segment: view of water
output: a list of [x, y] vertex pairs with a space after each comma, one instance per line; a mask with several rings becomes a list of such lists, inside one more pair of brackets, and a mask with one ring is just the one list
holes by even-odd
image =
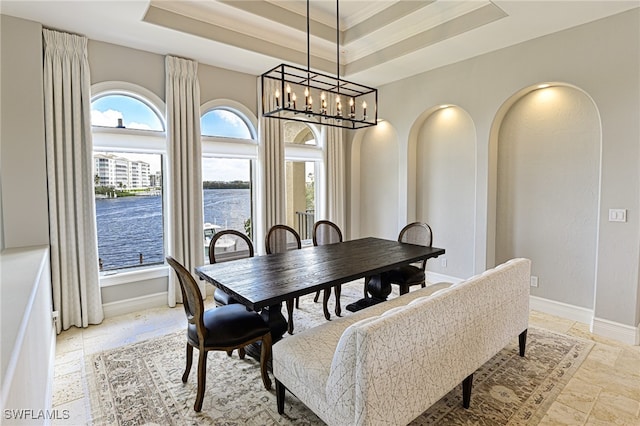
[[[142, 254], [144, 265], [164, 262], [162, 200], [161, 196], [140, 196], [138, 197], [125, 197], [113, 199], [96, 199], [96, 208], [99, 256], [102, 260], [103, 270], [109, 270], [140, 265], [140, 254]], [[204, 221], [219, 225], [224, 229], [234, 229], [244, 232], [244, 224], [251, 214], [250, 189], [210, 189], [203, 192]]]

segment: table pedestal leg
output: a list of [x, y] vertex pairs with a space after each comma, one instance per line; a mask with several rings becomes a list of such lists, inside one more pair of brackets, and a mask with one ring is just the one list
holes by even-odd
[[[280, 302], [279, 304], [270, 306], [263, 308], [260, 314], [261, 316], [269, 326], [271, 330], [272, 342], [274, 344], [280, 340], [281, 340], [284, 334], [287, 330], [287, 322], [285, 318], [282, 314], [282, 305]], [[260, 360], [261, 350], [261, 345], [259, 341], [245, 347], [246, 354], [257, 360]]]
[[372, 297], [366, 297], [346, 306], [346, 309], [352, 312], [355, 312], [370, 306], [386, 301], [388, 296], [391, 292], [391, 285], [385, 273], [365, 278], [365, 283], [367, 291]]
[[261, 316], [269, 326], [271, 330], [272, 338], [273, 343], [279, 341], [283, 336], [287, 330], [288, 326], [287, 322], [285, 318], [282, 313], [282, 305], [280, 302], [279, 304], [270, 306], [263, 308], [260, 314]]

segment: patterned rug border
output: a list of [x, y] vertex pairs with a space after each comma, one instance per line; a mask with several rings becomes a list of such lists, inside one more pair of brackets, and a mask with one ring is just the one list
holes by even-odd
[[[460, 384], [431, 407], [423, 414], [410, 423], [411, 426], [425, 425], [460, 424], [465, 424], [507, 425], [511, 426], [522, 425], [537, 425], [546, 414], [548, 410], [585, 360], [595, 345], [593, 341], [584, 338], [530, 325], [528, 329], [529, 335], [544, 334], [555, 336], [554, 338], [572, 342], [572, 347], [565, 355], [562, 361], [552, 369], [546, 377], [510, 417], [508, 421], [500, 421], [496, 418], [486, 419], [482, 416], [487, 414], [477, 394], [472, 389], [471, 405], [469, 409], [462, 409], [462, 388]], [[488, 361], [474, 373], [473, 388], [476, 389], [492, 378], [498, 371], [487, 370], [487, 366], [497, 357], [506, 351], [506, 357], [516, 361], [527, 362], [531, 348], [532, 339], [528, 339], [525, 357], [521, 358], [518, 353], [518, 346], [517, 339], [512, 339], [511, 343]], [[444, 421], [444, 416], [453, 411], [458, 411], [466, 419], [453, 423]]]
[[[134, 351], [138, 348], [147, 346], [153, 344], [153, 346], [166, 346], [161, 344], [167, 342], [180, 338], [184, 338], [186, 343], [185, 331], [178, 331], [159, 336], [149, 338], [141, 341], [123, 345], [88, 355], [85, 361], [86, 383], [91, 406], [92, 424], [99, 425], [118, 425], [121, 423], [116, 422], [112, 412], [106, 414], [101, 403], [105, 392], [109, 393], [111, 402], [113, 399], [111, 387], [101, 388], [97, 379], [105, 379], [109, 385], [110, 382], [97, 373], [97, 364], [104, 366], [102, 359], [107, 354], [125, 351]], [[194, 364], [197, 369], [197, 357]], [[152, 425], [155, 423], [143, 423], [146, 425]], [[96, 422], [98, 418], [105, 421]], [[197, 350], [193, 352], [197, 353]]]
[[[86, 384], [90, 395], [92, 424], [101, 425], [150, 424], [269, 424], [323, 424], [316, 418], [307, 418], [306, 408], [294, 398], [289, 397], [286, 402], [291, 405], [283, 417], [278, 418], [275, 412], [275, 395], [273, 390], [269, 392], [255, 388], [255, 392], [264, 394], [261, 402], [268, 410], [250, 407], [257, 410], [256, 416], [232, 421], [224, 420], [220, 423], [214, 412], [212, 417], [205, 413], [206, 405], [203, 409], [203, 413], [197, 414], [192, 410], [191, 399], [187, 399], [186, 405], [175, 397], [161, 371], [163, 366], [145, 365], [151, 375], [159, 394], [163, 395], [161, 403], [155, 407], [145, 407], [142, 412], [125, 419], [115, 415], [117, 404], [126, 404], [127, 398], [135, 398], [135, 395], [119, 395], [113, 388], [106, 376], [105, 356], [138, 352], [150, 344], [155, 348], [168, 346], [172, 341], [180, 341], [184, 346], [184, 331], [180, 331], [99, 352], [88, 356], [86, 360]], [[562, 359], [528, 398], [518, 406], [517, 412], [511, 416], [508, 422], [488, 421], [488, 424], [533, 425], [538, 424], [553, 403], [591, 351], [595, 342], [576, 336], [569, 335], [537, 327], [529, 326], [529, 335], [552, 335], [556, 340], [570, 341], [572, 346]], [[461, 389], [454, 389], [426, 412], [411, 423], [412, 425], [441, 424], [445, 415], [461, 405]], [[485, 415], [476, 411], [487, 410], [478, 399], [479, 395], [472, 392], [472, 404], [469, 410], [461, 411], [466, 416]], [[261, 384], [257, 373], [258, 363], [250, 359], [242, 364], [234, 353], [234, 360], [241, 364], [232, 368], [244, 370], [254, 370], [251, 374], [256, 375], [254, 382]], [[484, 381], [490, 380], [496, 371], [480, 371], [474, 377], [474, 388], [481, 386]], [[144, 423], [144, 410], [149, 414], [150, 421], [156, 415], [163, 411], [162, 419], [155, 418], [154, 423]], [[517, 343], [513, 342], [506, 348], [516, 355], [507, 356], [517, 361]], [[177, 362], [180, 371], [172, 371], [172, 377], [181, 377], [185, 362]], [[192, 370], [188, 383], [182, 387], [195, 387], [195, 376]], [[208, 392], [213, 382], [208, 379], [207, 386]], [[179, 360], [183, 361], [183, 351]], [[210, 364], [217, 362], [210, 359]], [[528, 343], [527, 352], [531, 349]]]
[[[550, 407], [586, 359], [595, 345], [594, 342], [583, 338], [540, 328], [530, 326], [528, 329], [541, 330], [549, 334], [555, 335], [563, 339], [572, 339], [577, 342], [565, 358], [572, 358], [574, 362], [565, 370], [562, 372], [560, 366], [556, 366], [552, 374], [547, 377], [544, 382], [546, 388], [553, 387], [543, 404], [536, 410], [532, 412], [526, 410], [523, 406], [519, 411], [518, 415], [523, 421], [525, 416], [529, 417], [528, 421], [532, 424], [538, 424], [542, 419]], [[534, 402], [540, 398], [540, 391], [536, 391], [527, 400]], [[552, 375], [558, 381], [557, 384], [550, 383]], [[511, 420], [508, 425], [516, 425], [515, 420]], [[582, 344], [582, 348], [578, 347]]]

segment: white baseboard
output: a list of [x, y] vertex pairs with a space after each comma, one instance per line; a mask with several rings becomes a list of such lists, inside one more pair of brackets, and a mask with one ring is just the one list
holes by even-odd
[[586, 324], [590, 324], [593, 317], [593, 310], [564, 303], [535, 296], [530, 296], [530, 309], [557, 316]]
[[116, 316], [140, 311], [146, 309], [167, 306], [168, 296], [168, 292], [161, 292], [144, 296], [103, 304], [104, 317], [108, 318]]
[[640, 345], [640, 324], [635, 327], [607, 320], [600, 318], [594, 317], [591, 323], [591, 332], [595, 334], [609, 338], [631, 345]]
[[530, 309], [557, 316], [590, 325], [590, 331], [594, 334], [630, 345], [640, 345], [640, 324], [636, 327], [631, 326], [595, 317], [593, 310], [535, 296], [530, 296]]
[[426, 271], [426, 281], [433, 284], [443, 282], [449, 282], [455, 284], [465, 280], [458, 278], [437, 273], [428, 271]]

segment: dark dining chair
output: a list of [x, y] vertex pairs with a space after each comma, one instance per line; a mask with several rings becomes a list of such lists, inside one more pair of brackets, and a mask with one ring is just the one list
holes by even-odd
[[[314, 246], [326, 245], [327, 244], [341, 243], [343, 239], [342, 233], [339, 227], [333, 222], [326, 220], [320, 220], [314, 224], [312, 236]], [[323, 312], [326, 319], [330, 321], [330, 315], [328, 309], [328, 301], [330, 297], [331, 290], [330, 288], [323, 291]], [[337, 316], [341, 315], [340, 297], [341, 291], [341, 285], [333, 286], [335, 297], [335, 312]], [[313, 302], [317, 302], [321, 291], [317, 291]]]
[[[275, 225], [270, 228], [266, 236], [265, 243], [266, 251], [267, 255], [278, 253], [283, 253], [290, 250], [301, 249], [301, 240], [299, 234], [292, 228], [286, 225], [279, 224], [281, 225]], [[287, 313], [288, 315], [288, 326], [287, 330], [289, 334], [292, 334], [294, 329], [293, 320], [294, 299], [286, 300]], [[296, 298], [296, 305], [298, 302]]]
[[197, 378], [197, 393], [194, 409], [197, 412], [201, 411], [206, 383], [207, 352], [216, 350], [229, 352], [238, 349], [241, 360], [245, 355], [244, 347], [254, 342], [261, 341], [261, 354], [260, 365], [263, 384], [267, 390], [271, 390], [271, 381], [268, 375], [267, 367], [271, 357], [272, 342], [271, 333], [269, 327], [258, 313], [249, 311], [242, 304], [234, 304], [217, 307], [205, 310], [201, 292], [194, 278], [180, 263], [170, 256], [165, 259], [175, 271], [179, 281], [182, 294], [184, 308], [188, 322], [187, 329], [186, 368], [182, 378], [184, 384], [187, 380], [191, 369], [193, 358], [193, 347], [197, 348], [199, 352]]
[[[218, 232], [211, 239], [208, 250], [209, 263], [212, 264], [254, 256], [254, 248], [252, 243], [248, 236], [238, 231], [229, 229]], [[214, 291], [214, 300], [217, 306], [227, 305], [233, 303], [238, 303], [234, 298], [217, 287]]]
[[[408, 265], [403, 265], [385, 273], [387, 279], [393, 284], [399, 285], [399, 294], [402, 295], [408, 293], [411, 286], [418, 285], [424, 288], [426, 284], [426, 277], [425, 272], [427, 259], [420, 262], [420, 266]], [[428, 224], [421, 222], [414, 222], [405, 226], [400, 232], [398, 238], [399, 242], [431, 247], [433, 238], [432, 229]]]

